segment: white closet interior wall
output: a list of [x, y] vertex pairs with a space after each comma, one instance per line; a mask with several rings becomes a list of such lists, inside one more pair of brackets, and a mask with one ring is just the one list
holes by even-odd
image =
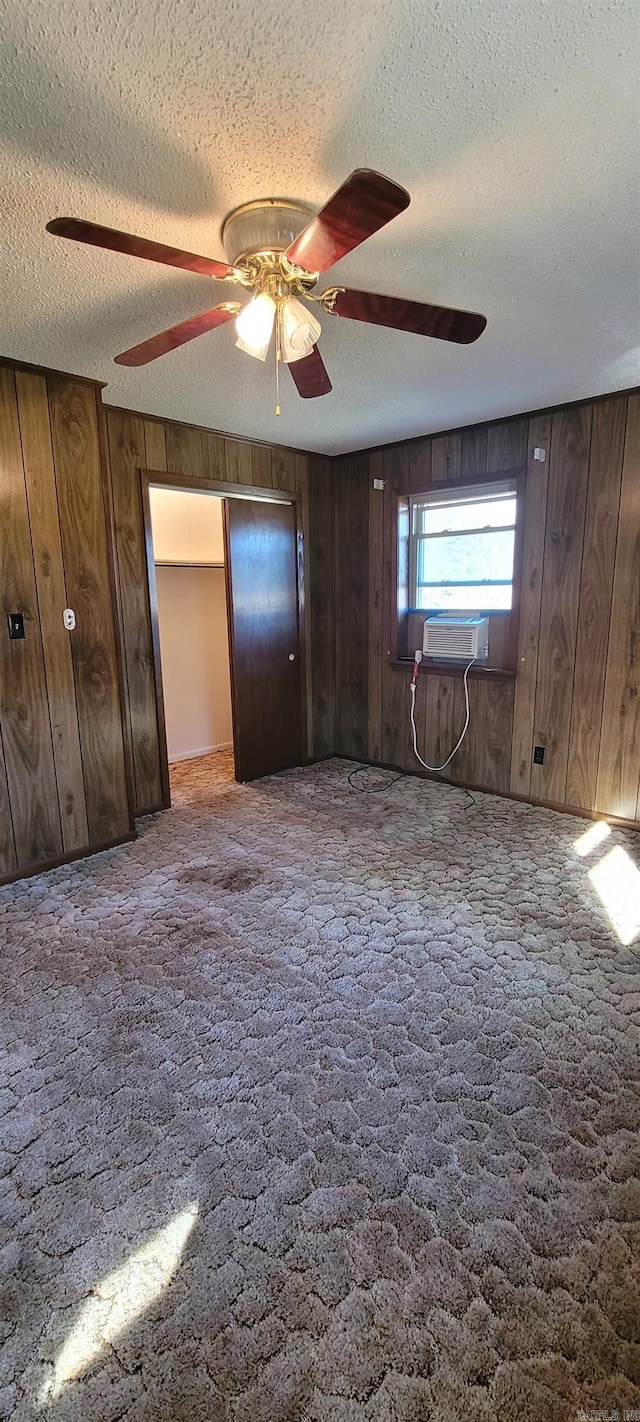
[[150, 488], [150, 496], [158, 601], [158, 614], [168, 753], [170, 762], [196, 757], [232, 745], [231, 701], [221, 499], [211, 494], [170, 489]]

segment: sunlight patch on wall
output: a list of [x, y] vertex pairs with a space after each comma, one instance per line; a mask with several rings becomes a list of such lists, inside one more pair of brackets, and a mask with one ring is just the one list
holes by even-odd
[[608, 837], [611, 833], [609, 825], [602, 821], [594, 824], [574, 842], [573, 847], [576, 853], [581, 857], [586, 857]]
[[625, 849], [617, 845], [589, 870], [589, 877], [597, 891], [622, 944], [628, 947], [640, 934], [640, 872]]
[[77, 1377], [94, 1363], [99, 1354], [131, 1325], [165, 1289], [178, 1268], [186, 1242], [198, 1216], [198, 1203], [190, 1203], [116, 1270], [101, 1281], [85, 1304], [56, 1361], [53, 1377], [47, 1381], [40, 1398], [42, 1404], [51, 1403], [57, 1398], [66, 1384]]

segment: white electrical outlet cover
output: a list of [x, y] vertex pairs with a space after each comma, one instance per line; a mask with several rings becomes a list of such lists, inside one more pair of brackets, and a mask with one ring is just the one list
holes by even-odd
[[70, 631], [75, 630], [76, 622], [75, 612], [70, 608], [66, 608], [63, 613], [63, 620], [65, 628]]

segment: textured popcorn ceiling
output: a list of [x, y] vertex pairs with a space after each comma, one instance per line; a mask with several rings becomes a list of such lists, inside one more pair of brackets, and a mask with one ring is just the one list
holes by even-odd
[[[638, 20], [634, 0], [531, 0], [527, 5], [511, 0], [354, 0], [347, 6], [336, 0], [216, 0], [107, 0], [99, 7], [82, 0], [0, 0], [0, 126], [2, 199], [0, 353], [106, 380], [106, 401], [258, 438], [335, 452], [628, 386], [640, 378], [638, 271]], [[250, 198], [279, 194], [320, 203], [357, 166], [375, 166], [409, 188], [413, 203], [393, 224], [332, 270], [326, 280], [483, 311], [490, 325], [478, 344], [466, 349], [325, 316], [321, 347], [335, 390], [323, 400], [302, 402], [287, 376], [279, 421], [274, 415], [273, 372], [234, 349], [233, 327], [212, 333], [140, 371], [115, 367], [115, 353], [230, 296], [230, 288], [199, 277], [63, 242], [44, 233], [46, 221], [57, 214], [75, 215], [212, 255], [221, 255], [220, 225], [228, 209]]]

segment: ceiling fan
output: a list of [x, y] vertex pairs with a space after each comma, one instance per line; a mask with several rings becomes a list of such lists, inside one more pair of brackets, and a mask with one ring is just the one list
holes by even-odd
[[61, 217], [48, 222], [46, 230], [62, 237], [176, 267], [247, 288], [253, 295], [248, 303], [224, 302], [163, 332], [114, 357], [118, 365], [141, 366], [236, 317], [237, 347], [258, 359], [265, 361], [275, 328], [276, 379], [281, 361], [288, 365], [299, 394], [305, 399], [325, 395], [333, 388], [317, 345], [322, 326], [310, 306], [315, 305], [328, 314], [464, 344], [477, 340], [487, 324], [483, 315], [337, 286], [314, 292], [319, 278], [337, 262], [405, 210], [411, 200], [407, 190], [371, 169], [356, 169], [316, 214], [308, 205], [277, 198], [247, 202], [230, 213], [222, 226], [222, 240], [228, 263], [204, 257], [78, 219]]

